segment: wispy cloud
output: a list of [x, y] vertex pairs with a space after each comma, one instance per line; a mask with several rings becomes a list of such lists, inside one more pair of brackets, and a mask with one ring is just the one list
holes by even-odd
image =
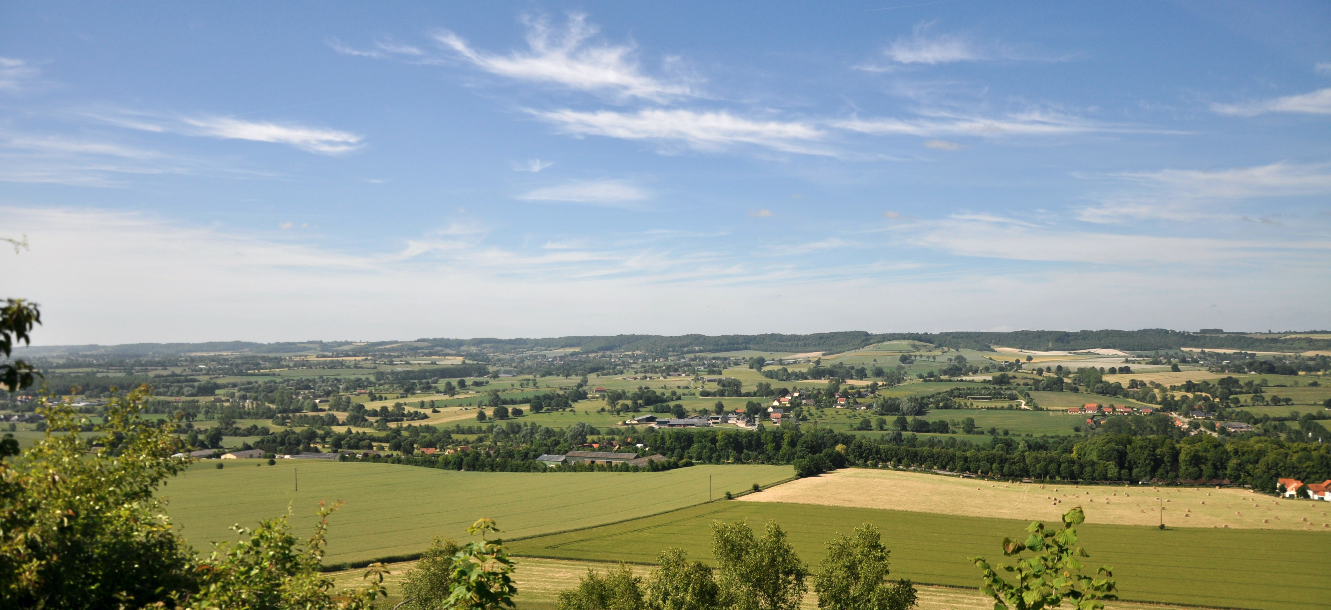
[[268, 122], [245, 121], [227, 117], [207, 117], [203, 118], [183, 118], [183, 123], [194, 128], [195, 134], [226, 139], [234, 139], [284, 144], [309, 152], [325, 154], [340, 154], [352, 151], [359, 147], [363, 139], [361, 136], [343, 131], [305, 126], [293, 123], [283, 124]]
[[748, 216], [752, 218], [768, 218], [776, 216], [770, 209], [764, 209], [752, 210], [748, 211]]
[[540, 159], [530, 159], [515, 167], [518, 171], [524, 171], [534, 173], [538, 173], [547, 168], [552, 166], [554, 162], [543, 161]]
[[475, 66], [490, 73], [518, 80], [554, 84], [577, 90], [608, 93], [621, 97], [648, 99], [658, 101], [694, 93], [690, 83], [678, 78], [669, 80], [648, 75], [641, 70], [633, 45], [598, 44], [590, 41], [599, 28], [587, 22], [585, 14], [569, 14], [567, 26], [561, 31], [555, 31], [544, 17], [524, 17], [523, 21], [528, 28], [526, 51], [513, 51], [505, 55], [477, 50], [455, 33], [446, 30], [435, 34], [434, 39], [441, 45]]
[[982, 60], [986, 57], [972, 42], [959, 36], [947, 35], [928, 35], [930, 23], [916, 26], [910, 38], [899, 38], [883, 52], [893, 61], [903, 64], [925, 64], [932, 65], [945, 63]]
[[1265, 100], [1235, 104], [1212, 104], [1211, 108], [1215, 112], [1222, 114], [1240, 116], [1253, 116], [1270, 113], [1325, 114], [1331, 114], [1331, 88], [1326, 88], [1308, 93]]
[[933, 149], [952, 151], [956, 151], [964, 148], [964, 145], [948, 141], [935, 139], [924, 142], [925, 147]]
[[650, 193], [627, 182], [616, 180], [570, 182], [565, 184], [540, 188], [518, 195], [517, 199], [529, 201], [576, 203], [606, 207], [637, 208], [641, 202], [650, 198]]
[[1322, 74], [1331, 74], [1331, 62], [1320, 62], [1315, 65], [1315, 72]]
[[40, 70], [25, 60], [16, 58], [0, 57], [0, 93], [17, 93], [32, 88], [40, 75]]
[[1043, 110], [1033, 110], [1019, 113], [1012, 113], [999, 117], [987, 117], [939, 111], [925, 111], [924, 117], [907, 119], [889, 118], [852, 119], [835, 121], [830, 124], [841, 129], [874, 135], [906, 135], [924, 137], [953, 136], [997, 137], [1012, 136], [1047, 136], [1101, 132], [1143, 131], [1129, 126], [1102, 123], [1071, 115]]
[[555, 124], [564, 132], [579, 135], [595, 135], [622, 139], [652, 141], [660, 143], [681, 143], [698, 150], [717, 150], [736, 145], [749, 144], [786, 152], [809, 154], [831, 154], [825, 150], [811, 145], [825, 136], [825, 132], [808, 123], [793, 121], [755, 120], [740, 117], [725, 111], [703, 112], [681, 109], [648, 109], [630, 113], [611, 111], [586, 112], [564, 109], [552, 111], [531, 111], [538, 117]]
[[1233, 168], [1216, 171], [1169, 169], [1152, 172], [1129, 172], [1114, 174], [1109, 178], [1134, 186], [1105, 198], [1100, 205], [1080, 209], [1076, 215], [1081, 221], [1111, 223], [1147, 218], [1185, 221], [1227, 215], [1232, 205], [1243, 200], [1302, 196], [1331, 195], [1331, 164], [1295, 164], [1282, 162], [1263, 166]]

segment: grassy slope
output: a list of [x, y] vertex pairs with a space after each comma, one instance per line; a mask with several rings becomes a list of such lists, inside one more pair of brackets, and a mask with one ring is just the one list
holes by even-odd
[[[331, 518], [328, 563], [336, 563], [415, 553], [425, 549], [433, 536], [463, 537], [467, 526], [480, 517], [496, 518], [506, 537], [547, 533], [629, 519], [706, 502], [708, 495], [708, 477], [712, 475], [715, 496], [745, 490], [755, 482], [765, 485], [793, 476], [789, 466], [701, 466], [660, 473], [485, 473], [448, 471], [397, 465], [278, 460], [278, 466], [255, 465], [258, 460], [238, 460], [217, 471], [215, 462], [199, 464], [170, 482], [159, 494], [170, 500], [169, 514], [196, 548], [207, 549], [209, 541], [235, 539], [228, 529], [234, 523], [251, 528], [261, 519], [284, 514], [290, 506], [294, 530], [303, 537], [311, 530], [318, 501], [346, 500], [346, 505]], [[297, 473], [301, 491], [292, 491]]]
[[[847, 533], [862, 523], [873, 523], [881, 530], [892, 553], [893, 575], [927, 583], [977, 587], [979, 574], [967, 558], [979, 555], [1001, 560], [1000, 541], [1005, 537], [1020, 537], [1027, 522], [1020, 521], [871, 509], [746, 502], [718, 502], [619, 524], [513, 542], [515, 554], [574, 559], [595, 559], [653, 562], [659, 550], [672, 546], [684, 548], [694, 557], [709, 558], [709, 524], [716, 520], [747, 520], [754, 525], [775, 519], [788, 533], [802, 559], [815, 564], [821, 559], [825, 542], [838, 533]], [[1323, 585], [1331, 574], [1327, 548], [1331, 535], [1319, 533], [1246, 530], [1177, 529], [1163, 531], [1145, 527], [1104, 525], [1082, 525], [1082, 543], [1092, 552], [1087, 566], [1112, 565], [1124, 599], [1279, 610], [1322, 607]]]

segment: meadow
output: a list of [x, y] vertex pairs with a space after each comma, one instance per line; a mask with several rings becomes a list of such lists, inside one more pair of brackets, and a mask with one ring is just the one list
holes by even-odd
[[[920, 583], [966, 587], [978, 587], [980, 575], [968, 557], [984, 556], [993, 561], [1002, 561], [1001, 542], [1004, 537], [1022, 537], [1027, 521], [860, 508], [760, 502], [722, 501], [612, 525], [515, 541], [510, 545], [514, 554], [533, 557], [651, 563], [662, 548], [680, 547], [696, 559], [710, 560], [710, 524], [715, 521], [746, 521], [756, 526], [771, 520], [782, 526], [802, 560], [815, 565], [824, 556], [826, 541], [868, 522], [878, 527], [892, 554], [892, 576], [908, 578]], [[1327, 548], [1331, 535], [1317, 532], [1182, 528], [1159, 529], [1139, 526], [1085, 524], [1079, 528], [1081, 542], [1092, 556], [1082, 561], [1089, 567], [1112, 566], [1121, 597], [1136, 601], [1277, 610], [1301, 610], [1324, 607], [1324, 584], [1331, 575]]]
[[331, 519], [327, 563], [334, 564], [418, 553], [427, 548], [433, 536], [465, 537], [465, 528], [481, 517], [496, 518], [506, 537], [535, 535], [631, 519], [707, 502], [710, 478], [713, 496], [722, 497], [726, 491], [741, 492], [755, 483], [765, 486], [793, 477], [790, 466], [698, 466], [657, 473], [510, 473], [460, 472], [387, 464], [326, 462], [309, 460], [278, 460], [274, 467], [259, 459], [197, 463], [159, 489], [159, 496], [169, 500], [168, 514], [184, 536], [199, 550], [209, 549], [209, 542], [236, 539], [229, 526], [253, 527], [261, 520], [292, 512], [291, 523], [300, 537], [310, 533], [319, 501], [346, 503]]

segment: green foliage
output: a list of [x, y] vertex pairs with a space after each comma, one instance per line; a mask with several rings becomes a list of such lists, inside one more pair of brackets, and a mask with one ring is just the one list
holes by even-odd
[[326, 541], [327, 518], [338, 506], [321, 506], [315, 532], [302, 549], [297, 549], [298, 541], [290, 532], [286, 516], [265, 520], [252, 533], [242, 528], [233, 528], [242, 536], [250, 534], [249, 539], [234, 543], [219, 543], [210, 557], [195, 569], [199, 577], [198, 589], [180, 605], [186, 610], [243, 608], [247, 610], [281, 610], [290, 608], [355, 610], [373, 608], [373, 599], [386, 594], [382, 582], [385, 571], [380, 563], [372, 565], [364, 577], [371, 582], [359, 590], [334, 592], [332, 580], [323, 576], [320, 567]]
[[506, 606], [513, 609], [512, 596], [518, 592], [510, 577], [515, 567], [513, 561], [509, 559], [500, 539], [486, 540], [485, 535], [490, 532], [500, 533], [493, 519], [482, 518], [468, 528], [468, 534], [481, 535], [481, 540], [469, 543], [454, 554], [452, 562], [452, 588], [450, 596], [444, 603], [445, 608], [466, 608], [472, 610], [489, 610]]
[[971, 559], [982, 572], [982, 591], [995, 599], [995, 609], [1022, 610], [1036, 610], [1060, 606], [1063, 600], [1069, 600], [1077, 610], [1097, 610], [1103, 608], [1103, 600], [1114, 600], [1116, 588], [1110, 567], [1100, 567], [1095, 578], [1079, 574], [1083, 566], [1077, 557], [1090, 557], [1083, 547], [1077, 546], [1078, 538], [1075, 527], [1084, 521], [1084, 512], [1077, 506], [1063, 516], [1063, 530], [1056, 532], [1046, 530], [1043, 523], [1033, 522], [1027, 529], [1030, 535], [1024, 542], [1004, 538], [1003, 543], [1004, 556], [1019, 557], [1022, 552], [1029, 550], [1036, 554], [1018, 560], [1015, 565], [999, 565], [1000, 569], [1016, 575], [1017, 581], [1010, 582], [997, 572], [981, 557]]
[[454, 557], [462, 548], [452, 539], [445, 540], [435, 537], [430, 547], [412, 569], [406, 573], [402, 587], [403, 601], [399, 607], [406, 610], [437, 610], [451, 596], [453, 587]]
[[609, 569], [603, 576], [589, 569], [586, 576], [581, 579], [577, 588], [561, 592], [558, 598], [557, 605], [558, 610], [640, 610], [645, 607], [641, 585], [642, 579], [634, 575], [629, 567], [621, 563], [615, 568]]
[[759, 539], [745, 522], [726, 523], [718, 521], [712, 524], [713, 554], [720, 567], [719, 587], [723, 606], [737, 610], [796, 610], [808, 588], [805, 581], [809, 574], [808, 568], [800, 562], [784, 531], [773, 520], [767, 523], [763, 536]]
[[[157, 426], [137, 416], [148, 388], [142, 387], [126, 395], [111, 398], [104, 410], [105, 417], [92, 440], [79, 437], [83, 423], [67, 403], [46, 404], [39, 409], [47, 419], [46, 435], [21, 455], [0, 460], [0, 597], [11, 607], [87, 608], [144, 605], [166, 600], [170, 592], [189, 586], [191, 553], [172, 531], [162, 503], [153, 492], [163, 480], [183, 469], [187, 462], [169, 457], [180, 448], [171, 426]], [[89, 454], [90, 445], [100, 445], [105, 449]]]
[[713, 576], [711, 568], [699, 561], [689, 561], [686, 552], [681, 549], [671, 548], [662, 552], [658, 558], [659, 568], [652, 573], [648, 586], [648, 607], [652, 610], [712, 610], [720, 608], [720, 589]]
[[820, 610], [905, 610], [916, 605], [916, 592], [911, 582], [903, 579], [894, 584], [888, 583], [889, 565], [889, 551], [881, 544], [879, 531], [872, 524], [865, 524], [856, 529], [853, 539], [840, 535], [827, 544], [828, 556], [823, 560], [815, 580], [815, 590], [818, 594]]
[[40, 312], [37, 306], [26, 302], [21, 299], [7, 299], [5, 306], [0, 309], [0, 359], [7, 361], [0, 364], [0, 385], [11, 392], [32, 386], [41, 375], [32, 365], [20, 359], [9, 361], [15, 342], [21, 342], [26, 345], [30, 343], [29, 333], [35, 325], [41, 324]]

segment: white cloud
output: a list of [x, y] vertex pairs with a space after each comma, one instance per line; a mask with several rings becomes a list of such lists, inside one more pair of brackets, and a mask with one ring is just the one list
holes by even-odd
[[764, 209], [752, 210], [748, 211], [748, 216], [754, 218], [768, 218], [776, 216], [770, 209]]
[[236, 139], [289, 145], [305, 151], [326, 154], [339, 154], [349, 152], [359, 147], [363, 137], [344, 131], [303, 126], [298, 124], [246, 121], [225, 117], [206, 117], [202, 118], [184, 118], [180, 121], [193, 128], [192, 134], [227, 139]]
[[893, 61], [904, 64], [934, 64], [968, 61], [978, 61], [986, 58], [973, 43], [960, 37], [947, 35], [927, 36], [927, 26], [917, 26], [911, 38], [898, 38], [884, 53]]
[[631, 45], [594, 44], [588, 41], [599, 31], [597, 27], [587, 23], [585, 15], [570, 13], [567, 28], [561, 32], [554, 32], [544, 18], [526, 18], [528, 51], [514, 51], [506, 55], [494, 54], [474, 49], [454, 32], [442, 31], [433, 36], [438, 43], [484, 71], [517, 80], [558, 84], [572, 89], [594, 92], [607, 92], [624, 97], [633, 97], [660, 101], [668, 98], [693, 94], [689, 83], [681, 80], [669, 81], [643, 74]]
[[538, 173], [547, 168], [552, 166], [554, 162], [549, 162], [538, 159], [530, 159], [515, 168], [519, 171], [524, 171], [534, 173]]
[[997, 137], [1010, 136], [1047, 136], [1101, 132], [1138, 131], [1130, 127], [1100, 123], [1071, 115], [1041, 110], [1034, 110], [1025, 112], [1013, 113], [997, 118], [958, 114], [939, 111], [923, 111], [924, 118], [904, 119], [891, 118], [851, 119], [831, 122], [832, 126], [851, 131], [874, 135], [906, 135], [924, 137], [953, 136]]
[[1331, 114], [1331, 88], [1326, 88], [1304, 94], [1281, 97], [1273, 99], [1239, 104], [1212, 104], [1212, 110], [1221, 114], [1241, 116], [1254, 116], [1269, 113]]
[[[274, 233], [272, 239], [215, 227], [202, 228], [143, 215], [93, 210], [0, 209], [14, 233], [27, 233], [32, 248], [4, 263], [10, 293], [42, 303], [44, 321], [34, 345], [224, 340], [405, 339], [420, 337], [518, 337], [630, 333], [707, 334], [782, 332], [966, 330], [1008, 325], [1021, 328], [1196, 327], [1194, 307], [1160, 307], [1160, 303], [1207, 303], [1218, 285], [1262, 285], [1263, 289], [1224, 292], [1225, 317], [1216, 319], [1216, 326], [1312, 328], [1325, 319], [1324, 303], [1331, 297], [1331, 272], [1326, 250], [1239, 242], [1220, 266], [1188, 253], [1195, 245], [1223, 255], [1230, 244], [1219, 241], [1134, 242], [1103, 233], [1073, 233], [950, 219], [951, 225], [904, 224], [886, 240], [1004, 261], [987, 266], [980, 259], [947, 268], [931, 253], [926, 265], [886, 263], [799, 266], [802, 256], [781, 263], [737, 255], [713, 235], [673, 234], [600, 251], [606, 240], [552, 241], [530, 253], [487, 246], [483, 234], [430, 234], [404, 244], [385, 242], [386, 254], [320, 247], [299, 233]], [[126, 268], [150, 284], [184, 277], [211, 290], [169, 290], [144, 300], [140, 284], [121, 281]], [[366, 315], [375, 305], [366, 287], [409, 284], [386, 315]], [[1145, 242], [1168, 264], [1142, 265], [1133, 249]], [[1069, 260], [1071, 266], [1025, 265], [1012, 260]], [[873, 258], [872, 245], [862, 244], [850, 259]], [[705, 303], [705, 317], [679, 303]], [[828, 310], [827, 297], [854, 294]], [[1022, 285], [1021, 299], [1011, 298], [1013, 285]], [[486, 298], [458, 298], [459, 294], [482, 294]]]
[[1182, 221], [1227, 217], [1233, 205], [1248, 200], [1268, 198], [1331, 195], [1331, 164], [1295, 164], [1282, 162], [1263, 166], [1233, 168], [1216, 171], [1169, 169], [1152, 172], [1128, 172], [1111, 175], [1111, 179], [1134, 186], [1103, 198], [1101, 205], [1079, 209], [1077, 216], [1079, 220], [1101, 223], [1112, 223], [1149, 218]]
[[650, 194], [641, 188], [622, 181], [611, 180], [569, 182], [561, 185], [539, 188], [517, 196], [519, 200], [534, 201], [577, 203], [610, 207], [638, 207], [634, 205], [649, 198]]
[[660, 143], [681, 142], [698, 150], [716, 150], [739, 144], [749, 144], [786, 152], [810, 154], [831, 154], [809, 144], [824, 138], [825, 133], [809, 123], [789, 121], [766, 121], [741, 118], [724, 111], [702, 112], [680, 109], [649, 109], [631, 113], [608, 111], [585, 112], [565, 109], [553, 111], [532, 111], [537, 116], [555, 124], [565, 132], [578, 135], [596, 135], [623, 139], [653, 141]]
[[17, 93], [32, 87], [40, 74], [40, 70], [25, 60], [14, 58], [0, 57], [0, 93]]
[[924, 146], [928, 148], [942, 150], [955, 151], [964, 148], [964, 145], [948, 141], [935, 139], [924, 142]]
[[1331, 74], [1331, 62], [1320, 62], [1315, 65], [1315, 72], [1322, 74]]
[[1220, 265], [1238, 261], [1274, 264], [1278, 261], [1297, 266], [1321, 264], [1331, 255], [1331, 240], [1317, 239], [1276, 241], [1143, 235], [1069, 230], [1065, 227], [1035, 225], [1027, 222], [999, 217], [956, 216], [945, 220], [918, 223], [901, 232], [901, 238], [912, 245], [937, 249], [960, 256], [1014, 260], [1113, 265], [1160, 265], [1181, 264]]

